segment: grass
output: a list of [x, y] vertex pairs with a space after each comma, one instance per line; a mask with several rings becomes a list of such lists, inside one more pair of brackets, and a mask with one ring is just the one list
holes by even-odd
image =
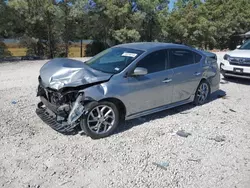
[[[71, 57], [80, 57], [80, 47], [71, 47], [69, 48], [69, 52], [68, 56]], [[84, 46], [82, 51], [83, 57], [85, 54], [85, 49]]]
[[[9, 51], [11, 52], [12, 56], [18, 56], [18, 57], [22, 56], [26, 56], [26, 53], [27, 49], [25, 48], [11, 47], [13, 48], [9, 47], [8, 50]], [[80, 57], [80, 47], [75, 47], [73, 46], [69, 48], [69, 52], [68, 56], [71, 57]], [[85, 49], [83, 46], [83, 57], [85, 54]]]
[[27, 49], [25, 48], [8, 48], [8, 51], [10, 51], [12, 56], [26, 56], [26, 53]]

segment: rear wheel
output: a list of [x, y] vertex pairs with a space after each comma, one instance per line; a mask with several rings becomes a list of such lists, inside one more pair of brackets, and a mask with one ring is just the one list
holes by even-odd
[[210, 95], [210, 86], [208, 82], [204, 80], [202, 80], [199, 85], [196, 92], [194, 102], [195, 105], [202, 105], [207, 102], [208, 99]]
[[93, 106], [89, 109], [89, 113], [82, 119], [80, 125], [84, 132], [93, 139], [97, 139], [106, 137], [110, 135], [114, 132], [117, 127], [119, 123], [119, 113], [117, 108], [116, 105], [110, 102], [103, 101]]

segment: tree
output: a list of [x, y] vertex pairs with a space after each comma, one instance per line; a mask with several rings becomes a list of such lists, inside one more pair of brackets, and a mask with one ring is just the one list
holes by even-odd
[[61, 39], [64, 44], [64, 52], [60, 55], [66, 57], [67, 57], [69, 52], [69, 41], [74, 39], [75, 37], [75, 28], [76, 26], [75, 19], [72, 12], [74, 10], [72, 6], [75, 1], [73, 0], [62, 0], [55, 4], [56, 8], [56, 26], [55, 28]]
[[143, 18], [139, 13], [133, 13], [131, 7], [130, 1], [118, 1], [112, 2], [108, 0], [96, 0], [96, 7], [89, 7], [89, 9], [84, 9], [88, 3], [88, 1], [82, 1], [80, 0], [75, 3], [74, 12], [75, 16], [77, 17], [81, 32], [77, 32], [82, 36], [87, 36], [91, 39], [93, 39], [107, 43], [110, 45], [126, 42], [138, 41], [140, 39], [140, 35], [137, 29], [137, 25], [139, 25]]
[[[144, 41], [150, 41], [173, 42], [182, 43], [202, 48], [222, 48], [235, 47], [237, 36], [250, 30], [250, 5], [249, 0], [177, 0], [173, 9], [169, 12], [168, 8], [169, 0], [75, 0], [0, 0], [0, 11], [3, 16], [0, 16], [0, 38], [21, 37], [22, 43], [26, 45], [30, 54], [45, 56], [52, 58], [56, 56], [67, 56], [69, 49], [69, 41], [74, 40], [91, 39], [97, 41], [95, 44], [108, 44], [105, 46], [110, 46], [121, 43]], [[103, 45], [102, 47], [97, 49], [103, 49]]]
[[194, 24], [197, 24], [197, 20], [198, 14], [197, 10], [200, 4], [200, 3], [194, 0], [181, 0], [177, 1], [173, 10], [170, 14], [167, 21], [167, 28], [169, 35], [169, 40], [172, 42], [182, 43], [192, 45], [194, 45], [195, 41], [194, 40], [194, 33], [196, 29]]
[[138, 8], [141, 14], [142, 14], [143, 20], [140, 31], [141, 35], [141, 40], [143, 41], [147, 41], [162, 40], [165, 36], [166, 38], [166, 32], [163, 28], [163, 31], [162, 29], [166, 23], [166, 19], [168, 15], [168, 5], [169, 1], [167, 0], [138, 0]]
[[22, 22], [21, 22], [25, 29], [23, 35], [28, 37], [37, 41], [37, 55], [41, 55], [48, 54], [49, 59], [55, 57], [57, 39], [55, 29], [55, 17], [56, 17], [55, 13], [57, 8], [54, 0], [49, 1], [47, 0], [9, 0], [8, 3], [9, 7], [14, 9], [18, 13], [20, 18], [21, 18]]

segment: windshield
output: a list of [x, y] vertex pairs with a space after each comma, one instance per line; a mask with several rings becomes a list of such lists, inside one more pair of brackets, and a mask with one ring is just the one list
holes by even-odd
[[144, 52], [140, 50], [131, 49], [127, 48], [115, 47], [117, 48], [110, 48], [98, 54], [88, 61], [86, 63], [87, 65], [96, 70], [101, 71], [107, 73], [115, 74], [120, 72], [124, 69], [134, 60], [140, 55]]
[[250, 50], [250, 40], [249, 40], [245, 42], [239, 49], [246, 50]]

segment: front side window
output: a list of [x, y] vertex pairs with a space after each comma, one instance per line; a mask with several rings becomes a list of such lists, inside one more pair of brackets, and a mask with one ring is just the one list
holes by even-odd
[[88, 66], [96, 70], [101, 71], [107, 73], [115, 74], [120, 72], [125, 69], [128, 65], [143, 53], [143, 52], [144, 51], [127, 48], [115, 47], [117, 48], [110, 48], [98, 54], [94, 57], [85, 63], [88, 65]]
[[249, 40], [245, 42], [239, 49], [244, 50], [250, 50], [250, 40]]
[[142, 59], [137, 65], [137, 67], [139, 67], [146, 68], [149, 74], [152, 73], [161, 71], [165, 70], [166, 54], [164, 50], [160, 50], [160, 51], [153, 52]]
[[196, 63], [195, 62], [194, 54], [193, 52], [188, 50], [177, 49], [175, 50], [169, 50], [169, 56], [170, 64], [170, 68], [173, 68], [180, 67], [192, 64]]

